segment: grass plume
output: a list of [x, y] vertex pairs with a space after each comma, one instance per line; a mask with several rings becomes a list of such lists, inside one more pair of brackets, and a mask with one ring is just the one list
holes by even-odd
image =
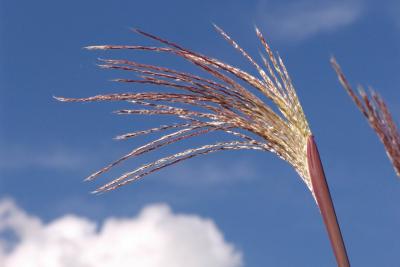
[[[140, 30], [135, 30], [136, 33], [156, 41], [160, 46], [122, 45], [103, 45], [85, 47], [90, 50], [136, 50], [172, 54], [182, 58], [207, 73], [212, 79], [207, 78], [161, 66], [151, 65], [123, 59], [100, 59], [100, 68], [120, 70], [137, 74], [135, 79], [114, 79], [118, 82], [141, 84], [148, 84], [170, 88], [179, 92], [154, 92], [124, 93], [101, 95], [83, 98], [71, 98], [57, 97], [59, 101], [70, 102], [118, 101], [127, 101], [133, 104], [136, 108], [115, 111], [116, 114], [163, 115], [172, 115], [184, 121], [183, 122], [120, 135], [116, 139], [120, 140], [152, 133], [160, 133], [166, 130], [174, 129], [175, 131], [134, 149], [119, 159], [89, 176], [86, 180], [93, 180], [113, 167], [126, 160], [182, 140], [216, 131], [222, 131], [231, 136], [233, 141], [220, 142], [186, 150], [151, 162], [124, 174], [99, 188], [95, 192], [109, 191], [137, 180], [149, 174], [187, 159], [223, 150], [253, 149], [273, 152], [293, 166], [311, 191], [313, 191], [308, 171], [306, 154], [307, 138], [312, 135], [290, 78], [281, 58], [274, 55], [260, 31], [256, 27], [256, 34], [261, 43], [265, 56], [261, 56], [266, 71], [227, 34], [215, 25], [217, 32], [241, 54], [257, 71], [257, 77], [217, 59], [192, 51], [174, 43]], [[256, 90], [275, 104], [279, 112], [276, 112], [252, 91]], [[251, 90], [240, 84], [239, 80], [245, 83]]]
[[370, 89], [370, 94], [367, 94], [363, 87], [358, 87], [358, 95], [352, 88], [341, 68], [334, 58], [332, 58], [331, 63], [338, 76], [340, 82], [358, 108], [367, 120], [369, 124], [376, 133], [383, 144], [387, 154], [392, 164], [397, 175], [400, 177], [400, 134], [391, 114], [386, 104], [380, 95], [372, 89]]
[[[85, 179], [92, 180], [124, 161], [180, 141], [218, 131], [226, 133], [232, 140], [190, 148], [143, 165], [118, 177], [97, 189], [95, 193], [111, 191], [164, 168], [194, 157], [225, 150], [252, 149], [272, 152], [290, 164], [298, 173], [311, 192], [321, 212], [339, 267], [349, 267], [349, 262], [323, 169], [318, 150], [290, 77], [281, 58], [273, 53], [260, 31], [256, 27], [256, 34], [263, 49], [261, 56], [263, 68], [226, 33], [220, 28], [214, 25], [218, 33], [231, 45], [254, 67], [258, 74], [254, 76], [236, 67], [217, 59], [195, 52], [162, 38], [139, 30], [134, 31], [157, 42], [160, 46], [124, 45], [103, 45], [85, 47], [90, 50], [129, 50], [146, 51], [171, 54], [184, 59], [209, 75], [212, 79], [156, 65], [151, 65], [124, 59], [101, 59], [99, 66], [105, 69], [114, 69], [136, 74], [134, 79], [115, 79], [116, 82], [153, 85], [169, 88], [175, 91], [107, 94], [83, 98], [72, 98], [56, 97], [59, 101], [70, 102], [122, 101], [131, 102], [134, 108], [119, 110], [114, 113], [121, 115], [137, 114], [142, 115], [172, 115], [183, 121], [144, 130], [126, 133], [115, 138], [121, 140], [153, 133], [161, 133], [168, 129], [173, 131], [135, 149]], [[266, 98], [274, 104], [274, 109], [265, 103]]]

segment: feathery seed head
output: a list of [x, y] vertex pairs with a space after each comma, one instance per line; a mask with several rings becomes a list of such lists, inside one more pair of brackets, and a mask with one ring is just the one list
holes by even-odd
[[[211, 57], [184, 48], [176, 44], [140, 30], [135, 32], [158, 42], [161, 46], [117, 45], [87, 46], [88, 50], [111, 50], [115, 49], [149, 51], [172, 54], [184, 59], [210, 75], [211, 79], [155, 65], [150, 65], [123, 59], [100, 59], [102, 68], [120, 70], [135, 73], [138, 79], [115, 79], [118, 82], [155, 85], [176, 89], [183, 93], [161, 92], [123, 93], [93, 96], [85, 98], [70, 98], [56, 97], [58, 101], [71, 102], [117, 101], [127, 101], [142, 108], [118, 110], [116, 114], [173, 115], [185, 122], [182, 122], [124, 134], [115, 138], [119, 140], [131, 138], [141, 135], [161, 132], [173, 129], [172, 133], [165, 134], [155, 140], [133, 150], [116, 161], [89, 176], [86, 180], [92, 180], [118, 164], [126, 160], [182, 140], [216, 131], [222, 131], [231, 136], [233, 140], [188, 149], [141, 166], [134, 170], [126, 173], [99, 188], [95, 192], [110, 191], [163, 168], [194, 157], [224, 150], [253, 149], [273, 152], [293, 166], [312, 193], [313, 190], [307, 165], [307, 141], [311, 132], [291, 80], [282, 59], [274, 55], [258, 28], [256, 28], [256, 34], [263, 47], [266, 57], [262, 55], [263, 68], [227, 34], [220, 28], [214, 25], [217, 31], [258, 71], [258, 78], [238, 68]], [[277, 113], [252, 91], [257, 91], [274, 103], [279, 112]], [[194, 109], [181, 107], [185, 105]], [[239, 80], [246, 85], [240, 85]]]
[[335, 58], [331, 58], [331, 63], [338, 76], [340, 82], [352, 99], [358, 108], [368, 121], [370, 125], [376, 133], [383, 144], [387, 155], [392, 163], [392, 164], [396, 173], [400, 178], [400, 134], [389, 110], [386, 104], [380, 95], [371, 89], [369, 96], [362, 87], [358, 87], [358, 95], [354, 91], [345, 76]]

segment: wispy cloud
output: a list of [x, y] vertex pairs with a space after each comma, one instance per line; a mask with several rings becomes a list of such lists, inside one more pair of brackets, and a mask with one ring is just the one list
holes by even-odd
[[[96, 223], [87, 219], [73, 215], [66, 215], [46, 224], [17, 207], [12, 200], [1, 200], [0, 205], [0, 266], [9, 267], [31, 266], [52, 267], [108, 267], [112, 266], [169, 267], [242, 267], [242, 260], [241, 253], [230, 244], [225, 241], [222, 234], [213, 221], [195, 215], [175, 214], [166, 204], [156, 204], [145, 207], [137, 217], [127, 218], [108, 218], [98, 230]], [[17, 243], [13, 244], [1, 235], [7, 230], [14, 232], [18, 239]]]
[[20, 146], [5, 146], [0, 152], [0, 170], [11, 170], [32, 168], [55, 169], [65, 170], [74, 169], [83, 166], [87, 163], [87, 157], [78, 152], [74, 152], [70, 149], [59, 147], [50, 147], [36, 148]]
[[390, 1], [385, 5], [383, 6], [386, 12], [385, 12], [388, 16], [393, 22], [397, 29], [400, 29], [400, 15], [399, 17], [400, 11], [400, 2], [396, 0], [392, 0], [394, 1]]
[[[85, 170], [86, 172], [95, 171], [101, 164], [106, 165], [108, 162], [103, 158], [94, 153], [81, 150], [77, 148], [68, 148], [61, 146], [54, 146], [52, 145], [41, 148], [17, 145], [15, 146], [10, 145], [2, 148], [6, 148], [0, 152], [0, 171], [10, 171], [39, 169], [55, 171], [62, 171]], [[250, 181], [256, 177], [257, 169], [255, 165], [243, 158], [237, 158], [232, 160], [218, 162], [201, 159], [197, 161], [189, 161], [178, 165], [170, 169], [166, 169], [160, 173], [160, 182], [165, 182], [176, 186], [195, 187], [202, 186], [206, 187], [210, 186]]]
[[318, 1], [312, 0], [301, 0], [274, 6], [270, 1], [260, 1], [258, 9], [258, 20], [270, 35], [275, 38], [284, 40], [297, 41], [303, 40], [323, 32], [330, 32], [355, 22], [362, 14], [364, 8], [361, 2], [356, 0], [350, 1], [328, 1], [322, 0]]
[[163, 175], [167, 179], [161, 179], [169, 183], [171, 183], [180, 186], [210, 186], [224, 184], [229, 184], [233, 183], [251, 181], [256, 177], [257, 171], [256, 166], [245, 160], [240, 160], [230, 160], [226, 162], [222, 162], [217, 163], [214, 161], [209, 161], [205, 160], [194, 163], [188, 163], [179, 165], [169, 171], [166, 171]]

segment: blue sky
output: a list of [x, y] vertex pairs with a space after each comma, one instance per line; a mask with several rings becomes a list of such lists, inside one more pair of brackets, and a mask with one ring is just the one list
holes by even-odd
[[[221, 59], [249, 71], [255, 72], [212, 28], [212, 23], [219, 25], [250, 53], [256, 57], [260, 48], [254, 30], [254, 25], [258, 25], [274, 50], [278, 50], [286, 64], [318, 143], [350, 258], [354, 266], [394, 266], [399, 263], [400, 238], [400, 181], [396, 177], [380, 142], [339, 84], [328, 60], [334, 54], [353, 84], [372, 86], [381, 93], [397, 119], [400, 111], [399, 71], [400, 63], [400, 4], [395, 1], [369, 1], [365, 0], [331, 1], [302, 0], [298, 1], [121, 1], [21, 1], [0, 0], [0, 199], [8, 199], [10, 209], [40, 219], [42, 227], [58, 221], [70, 214], [100, 225], [112, 218], [142, 218], [137, 214], [145, 207], [154, 207], [163, 214], [190, 214], [206, 225], [206, 218], [213, 221], [218, 232], [224, 235], [224, 246], [233, 245], [235, 252], [224, 254], [228, 258], [241, 254], [242, 266], [336, 266], [317, 207], [306, 187], [292, 168], [272, 154], [248, 151], [226, 152], [191, 160], [148, 177], [137, 183], [101, 196], [88, 194], [106, 179], [154, 158], [152, 154], [129, 162], [95, 183], [81, 183], [84, 177], [144, 142], [146, 138], [122, 142], [111, 140], [114, 135], [159, 125], [164, 120], [153, 117], [119, 117], [111, 113], [120, 105], [113, 103], [70, 104], [54, 101], [53, 96], [83, 97], [102, 93], [127, 92], [131, 86], [110, 83], [110, 79], [120, 77], [119, 73], [98, 69], [95, 62], [98, 57], [128, 56], [144, 62], [150, 62], [185, 70], [194, 70], [190, 65], [170, 57], [161, 57], [146, 53], [106, 53], [83, 50], [84, 46], [98, 44], [152, 44], [147, 40], [132, 33], [129, 28], [137, 27], [170, 39], [192, 49]], [[237, 260], [214, 266], [239, 266], [241, 260]], [[187, 147], [203, 142], [197, 139], [181, 144]], [[164, 206], [148, 206], [154, 203], [166, 203], [173, 211]], [[3, 233], [0, 237], [6, 244], [11, 237]], [[12, 251], [0, 256], [11, 257]]]

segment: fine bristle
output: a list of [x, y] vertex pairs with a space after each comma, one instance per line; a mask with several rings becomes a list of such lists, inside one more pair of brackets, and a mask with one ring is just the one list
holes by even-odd
[[83, 47], [83, 49], [90, 50], [102, 50], [109, 49], [107, 45], [98, 45], [94, 46], [89, 46]]

